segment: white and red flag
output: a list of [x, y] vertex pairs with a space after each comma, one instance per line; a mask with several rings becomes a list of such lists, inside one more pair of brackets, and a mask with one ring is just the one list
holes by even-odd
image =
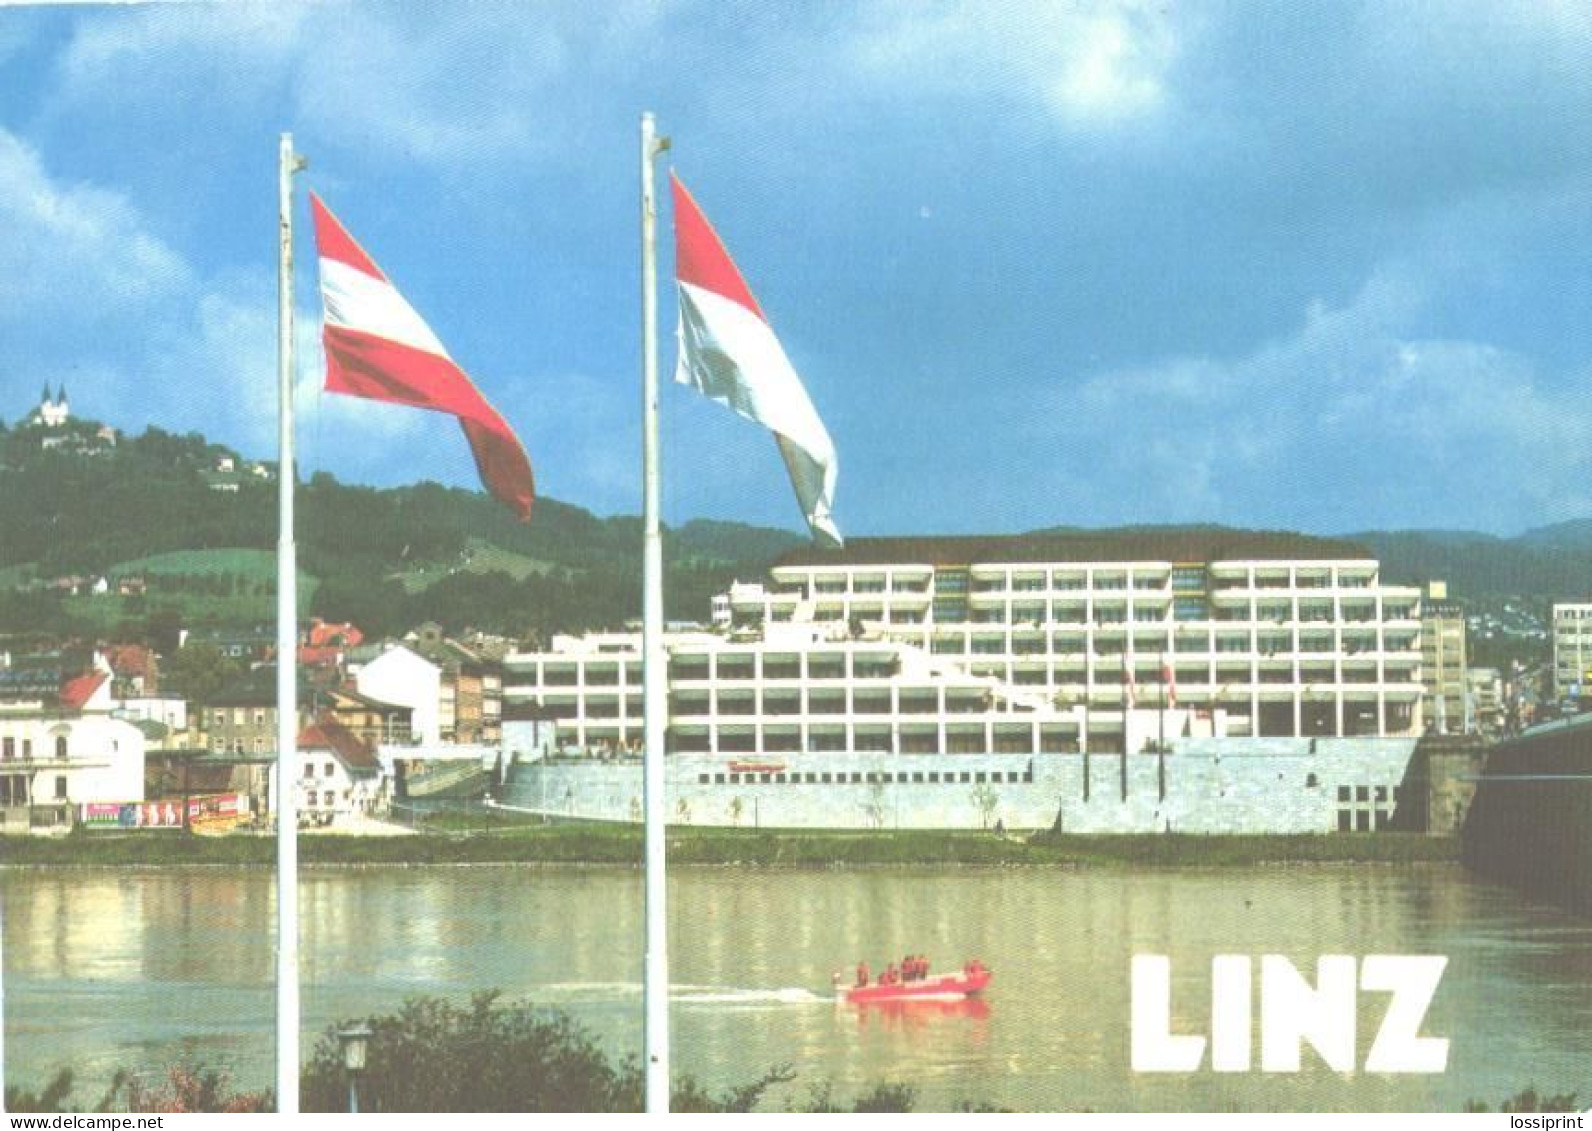
[[833, 443], [801, 381], [753, 295], [716, 233], [677, 176], [671, 176], [676, 238], [676, 267], [679, 301], [679, 356], [675, 379], [773, 432], [805, 517], [813, 533], [838, 545], [842, 540], [831, 513], [839, 467]]
[[1175, 670], [1172, 664], [1168, 662], [1163, 662], [1162, 669], [1162, 678], [1168, 707], [1175, 708], [1177, 704], [1177, 696]]
[[522, 521], [528, 520], [534, 496], [534, 481], [528, 458], [515, 433], [449, 355], [432, 330], [314, 193], [310, 194], [320, 268], [328, 391], [447, 413], [457, 418], [469, 442], [482, 482], [493, 495], [514, 510]]
[[1122, 661], [1122, 669], [1124, 685], [1124, 698], [1125, 706], [1129, 708], [1137, 707], [1137, 689], [1134, 668], [1125, 652]]

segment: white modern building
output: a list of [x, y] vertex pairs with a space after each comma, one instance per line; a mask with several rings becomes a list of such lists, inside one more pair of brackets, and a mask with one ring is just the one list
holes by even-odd
[[[1378, 560], [1357, 544], [1298, 535], [1203, 529], [987, 537], [855, 539], [841, 550], [800, 549], [779, 561], [767, 582], [732, 586], [727, 629], [670, 634], [670, 752], [731, 757], [747, 765], [805, 755], [1029, 755], [1142, 751], [1179, 738], [1407, 738], [1421, 734], [1421, 590], [1381, 584]], [[559, 754], [617, 758], [639, 752], [642, 733], [640, 638], [634, 632], [557, 638], [545, 652], [511, 654], [505, 659], [504, 706], [533, 708], [556, 721]]]
[[1592, 603], [1554, 603], [1553, 608], [1553, 674], [1555, 695], [1560, 698], [1585, 696], [1592, 683]]

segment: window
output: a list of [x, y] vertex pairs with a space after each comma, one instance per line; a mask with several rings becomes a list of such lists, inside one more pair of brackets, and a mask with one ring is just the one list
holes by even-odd
[[323, 795], [323, 804], [328, 807], [331, 807], [334, 803], [335, 799], [335, 795], [333, 791], [325, 791]]
[[3, 740], [3, 745], [0, 745], [0, 756], [9, 761], [15, 757], [15, 738], [7, 736]]
[[304, 766], [304, 771], [302, 776], [306, 779], [313, 779], [314, 775], [314, 769], [313, 764], [307, 763]]
[[330, 777], [334, 775], [334, 764], [329, 761], [324, 764], [323, 772], [323, 776]]
[[55, 777], [55, 798], [58, 800], [66, 800], [68, 796], [68, 778], [62, 774]]
[[64, 736], [58, 736], [55, 740], [55, 756], [57, 760], [66, 760], [68, 757], [68, 749], [67, 738]]

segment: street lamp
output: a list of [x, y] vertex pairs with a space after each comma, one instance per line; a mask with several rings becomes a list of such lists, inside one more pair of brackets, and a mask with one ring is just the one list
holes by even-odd
[[336, 1035], [342, 1051], [344, 1066], [348, 1074], [349, 1088], [349, 1113], [359, 1114], [357, 1082], [359, 1075], [365, 1069], [368, 1043], [373, 1034], [368, 1024], [360, 1023], [349, 1028], [338, 1031]]

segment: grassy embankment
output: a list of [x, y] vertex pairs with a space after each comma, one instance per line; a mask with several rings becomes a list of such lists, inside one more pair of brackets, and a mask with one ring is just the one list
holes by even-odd
[[[946, 865], [963, 866], [1111, 867], [1116, 866], [1189, 867], [1351, 862], [1401, 864], [1458, 860], [1457, 840], [1409, 834], [1350, 834], [1311, 836], [1135, 836], [1041, 835], [1030, 841], [971, 832], [906, 831], [869, 833], [686, 828], [669, 832], [669, 857], [673, 864], [806, 867]], [[499, 827], [490, 835], [432, 832], [410, 837], [365, 838], [305, 835], [299, 839], [302, 862], [322, 865], [503, 863], [639, 865], [642, 853], [641, 830], [634, 826], [537, 825]], [[25, 838], [0, 843], [0, 865], [100, 867], [206, 865], [267, 866], [275, 861], [274, 839], [263, 837], [191, 837], [172, 830], [128, 833], [100, 832], [61, 839]]]

